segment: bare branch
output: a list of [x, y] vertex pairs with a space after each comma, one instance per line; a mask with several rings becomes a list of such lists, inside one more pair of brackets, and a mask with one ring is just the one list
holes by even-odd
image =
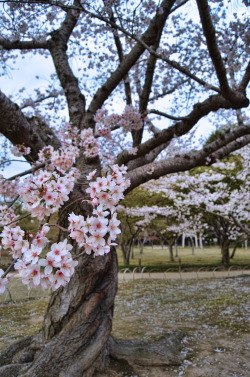
[[24, 156], [28, 161], [32, 162], [37, 160], [39, 151], [48, 144], [52, 145], [56, 147], [60, 146], [60, 143], [58, 139], [47, 125], [43, 122], [37, 118], [33, 117], [32, 119], [27, 118], [22, 112], [18, 106], [18, 105], [11, 101], [5, 94], [0, 91], [0, 131], [4, 136], [10, 140], [13, 145], [23, 144], [27, 147], [31, 148], [30, 156]]
[[151, 151], [146, 155], [138, 158], [129, 162], [127, 166], [128, 166], [128, 171], [134, 170], [135, 169], [141, 166], [143, 166], [153, 162], [163, 150], [167, 148], [170, 142], [165, 142], [167, 143], [163, 143], [159, 146], [153, 150]]
[[14, 223], [16, 223], [22, 220], [23, 219], [28, 217], [32, 215], [30, 213], [17, 219], [10, 222], [9, 223], [2, 226], [1, 224], [0, 227], [2, 227], [10, 225]]
[[156, 100], [162, 97], [166, 97], [164, 96], [174, 93], [175, 91], [176, 90], [182, 85], [188, 82], [189, 80], [190, 79], [185, 79], [180, 82], [181, 83], [177, 83], [173, 86], [174, 87], [161, 93], [155, 96], [149, 98], [149, 102]]
[[[126, 100], [127, 105], [131, 105], [132, 103], [131, 93], [131, 89], [130, 85], [129, 78], [128, 74], [126, 74], [123, 79], [125, 92]], [[115, 43], [117, 50], [120, 63], [123, 61], [124, 57], [122, 45], [119, 37], [116, 30], [113, 30], [113, 34]], [[116, 24], [113, 12], [111, 12], [110, 19], [111, 22], [116, 25]], [[104, 0], [104, 4], [105, 4], [105, 0]]]
[[247, 66], [246, 70], [240, 83], [238, 87], [239, 89], [243, 91], [245, 89], [246, 89], [249, 83], [250, 79], [250, 60]]
[[130, 69], [136, 62], [148, 46], [153, 45], [154, 44], [159, 32], [160, 34], [170, 13], [171, 8], [175, 1], [176, 0], [163, 0], [161, 4], [163, 11], [164, 12], [160, 15], [157, 13], [150, 23], [148, 29], [144, 33], [140, 39], [129, 33], [124, 29], [103, 17], [96, 17], [108, 23], [113, 27], [118, 29], [125, 33], [125, 34], [138, 41], [138, 43], [133, 47], [131, 51], [121, 63], [117, 69], [113, 72], [106, 82], [96, 93], [93, 100], [90, 104], [88, 111], [93, 114], [102, 106], [104, 102], [120, 82]]
[[5, 180], [10, 181], [11, 181], [19, 177], [20, 177], [30, 174], [34, 173], [35, 171], [40, 169], [41, 168], [42, 168], [47, 165], [46, 164], [50, 163], [50, 160], [48, 160], [47, 163], [41, 163], [36, 165], [30, 169], [27, 170], [21, 173], [15, 175]]
[[[81, 123], [82, 118], [85, 111], [85, 98], [81, 92], [79, 87], [78, 80], [74, 75], [72, 70], [69, 64], [69, 59], [67, 53], [67, 44], [72, 32], [77, 24], [78, 18], [74, 11], [68, 11], [64, 20], [61, 26], [58, 30], [53, 32], [51, 38], [48, 42], [48, 47], [52, 57], [56, 70], [59, 79], [62, 87], [64, 90], [68, 105], [70, 119], [73, 125], [79, 127]], [[73, 4], [79, 5], [79, 1], [75, 0]]]
[[[161, 131], [157, 136], [152, 138], [138, 146], [137, 156], [130, 155], [127, 151], [123, 151], [116, 160], [118, 164], [125, 164], [129, 161], [139, 157], [145, 155], [155, 148], [163, 143], [170, 141], [173, 137], [177, 136], [181, 136], [185, 134], [190, 131], [195, 124], [202, 118], [207, 115], [212, 111], [216, 111], [221, 108], [228, 109], [232, 108], [232, 104], [228, 101], [221, 95], [215, 95], [210, 97], [201, 103], [195, 104], [192, 111], [182, 120], [177, 122], [172, 126], [168, 128]], [[241, 105], [244, 107], [248, 105], [248, 101], [243, 101]]]
[[0, 45], [6, 50], [11, 50], [15, 49], [20, 50], [25, 50], [44, 49], [48, 49], [47, 41], [44, 41], [42, 42], [38, 40], [34, 39], [30, 41], [22, 41], [18, 40], [12, 41], [5, 39], [1, 38], [0, 41]]
[[[128, 172], [128, 177], [131, 181], [131, 185], [126, 193], [130, 191], [141, 184], [153, 179], [157, 179], [165, 175], [176, 172], [186, 171], [198, 166], [206, 165], [209, 158], [209, 164], [213, 163], [234, 151], [237, 150], [246, 145], [250, 142], [250, 125], [233, 130], [223, 137], [208, 145], [200, 151], [192, 151], [188, 153], [156, 162], [137, 168], [135, 170]], [[144, 174], [148, 171], [153, 172], [149, 174]]]
[[23, 104], [20, 108], [22, 110], [26, 108], [31, 106], [31, 107], [35, 104], [37, 104], [47, 100], [48, 99], [53, 98], [57, 98], [59, 94], [60, 93], [55, 93], [55, 91], [52, 91], [49, 95], [45, 96], [41, 96], [38, 98], [34, 100], [26, 99]]
[[16, 258], [16, 260], [15, 258], [6, 270], [2, 276], [0, 276], [1, 278], [5, 278], [10, 271], [11, 271], [14, 266], [14, 265], [18, 260], [18, 258]]
[[231, 90], [228, 83], [225, 66], [218, 47], [216, 39], [216, 32], [211, 18], [210, 9], [207, 0], [197, 0], [197, 4], [199, 11], [201, 21], [203, 30], [206, 40], [209, 52], [211, 58], [217, 74], [221, 90], [227, 99], [231, 94]]
[[169, 119], [178, 121], [179, 120], [183, 120], [187, 118], [183, 117], [176, 117], [165, 113], [157, 110], [156, 109], [152, 109], [148, 111], [150, 112], [148, 113], [153, 113], [167, 118]]

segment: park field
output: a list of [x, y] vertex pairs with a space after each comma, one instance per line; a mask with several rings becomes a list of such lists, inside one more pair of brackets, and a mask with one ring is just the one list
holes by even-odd
[[[141, 261], [141, 266], [146, 267], [155, 271], [178, 270], [181, 263], [181, 269], [196, 270], [201, 268], [210, 269], [221, 266], [221, 253], [219, 247], [209, 247], [202, 249], [195, 249], [194, 255], [192, 253], [192, 249], [187, 247], [183, 248], [179, 246], [178, 251], [178, 256], [174, 258], [175, 262], [170, 261], [169, 253], [167, 245], [163, 248], [160, 246], [147, 246], [143, 248], [143, 254], [140, 253], [140, 249], [136, 247], [134, 249], [133, 256], [130, 260], [130, 266], [124, 266], [121, 249], [117, 247], [119, 270], [126, 268], [132, 270], [139, 267], [140, 259]], [[237, 248], [234, 258], [230, 260], [230, 266], [250, 267], [250, 246], [248, 249], [242, 248]], [[0, 260], [0, 268], [5, 268], [11, 261], [7, 252], [3, 250]]]
[[[140, 249], [136, 247], [134, 249], [133, 258], [130, 259], [130, 265], [126, 267], [123, 263], [122, 253], [119, 247], [117, 250], [119, 266], [120, 270], [127, 267], [131, 270], [139, 266], [139, 261], [141, 258], [141, 266], [151, 268], [155, 270], [164, 271], [168, 269], [173, 269], [177, 270], [179, 267], [179, 263], [181, 263], [181, 269], [194, 269], [205, 268], [210, 269], [221, 265], [221, 253], [219, 247], [210, 247], [202, 249], [195, 249], [194, 255], [192, 253], [192, 249], [187, 247], [183, 248], [179, 246], [178, 251], [178, 256], [174, 258], [175, 262], [170, 261], [169, 251], [167, 245], [163, 248], [160, 246], [143, 247], [143, 254], [140, 254]], [[233, 259], [230, 260], [230, 266], [250, 266], [250, 249], [248, 246], [248, 249], [242, 248], [237, 249]]]

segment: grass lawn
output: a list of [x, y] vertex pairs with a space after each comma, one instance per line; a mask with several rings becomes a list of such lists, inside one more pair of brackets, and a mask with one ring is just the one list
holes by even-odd
[[[170, 262], [169, 251], [166, 245], [163, 249], [161, 246], [147, 247], [149, 246], [143, 248], [143, 254], [140, 254], [140, 249], [136, 247], [134, 249], [134, 253], [133, 258], [130, 259], [130, 265], [126, 267], [123, 263], [122, 251], [118, 247], [117, 249], [119, 269], [129, 268], [131, 271], [135, 268], [139, 266], [139, 262], [140, 258], [142, 267], [146, 266], [156, 271], [165, 271], [168, 269], [178, 270], [179, 266], [179, 258], [181, 261], [181, 268], [184, 269], [196, 270], [200, 268], [211, 269], [221, 265], [221, 255], [219, 247], [209, 247], [202, 249], [195, 249], [195, 253], [192, 255], [192, 249], [187, 247], [183, 248], [179, 246], [178, 251], [178, 257], [175, 257], [175, 262]], [[250, 266], [250, 248], [247, 249], [243, 248], [238, 248], [233, 259], [230, 260], [230, 266]], [[4, 268], [11, 261], [7, 251], [2, 251], [0, 259], [0, 268]]]
[[[166, 245], [163, 249], [159, 246], [152, 247], [144, 247], [142, 255], [138, 247], [134, 247], [134, 254], [130, 261], [130, 266], [124, 266], [121, 249], [117, 249], [119, 268], [122, 269], [126, 267], [132, 269], [139, 266], [139, 259], [141, 259], [141, 265], [144, 266], [150, 267], [155, 270], [164, 270], [172, 268], [176, 270], [179, 266], [179, 257], [181, 260], [182, 269], [186, 268], [189, 269], [212, 268], [221, 265], [221, 253], [219, 248], [211, 247], [202, 249], [196, 249], [194, 256], [192, 253], [192, 249], [179, 247], [178, 250], [178, 257], [175, 257], [175, 262], [170, 262], [168, 247]], [[238, 248], [233, 259], [232, 258], [229, 265], [244, 266], [250, 265], [250, 249]]]

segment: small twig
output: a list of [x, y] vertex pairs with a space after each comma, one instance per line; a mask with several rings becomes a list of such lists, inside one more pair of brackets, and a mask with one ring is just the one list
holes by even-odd
[[16, 262], [17, 262], [19, 258], [16, 258], [9, 266], [2, 276], [1, 277], [1, 278], [5, 278], [10, 271], [13, 267]]
[[8, 208], [12, 208], [10, 207], [18, 200], [19, 196], [19, 193], [8, 206]]
[[50, 163], [50, 160], [49, 160], [45, 163], [41, 163], [40, 164], [35, 166], [30, 169], [23, 172], [15, 175], [11, 177], [6, 179], [8, 181], [14, 180], [15, 178], [24, 176], [28, 174], [32, 173], [41, 168], [45, 166], [47, 162], [48, 163]]
[[58, 224], [46, 224], [49, 226], [54, 226], [62, 230], [62, 231], [70, 233], [71, 232], [67, 229], [63, 227]]
[[4, 228], [2, 227], [10, 225], [16, 222], [18, 222], [25, 218], [29, 216], [31, 216], [31, 214], [28, 214], [22, 217], [12, 221], [12, 222], [2, 225], [0, 225], [0, 227]]
[[8, 163], [15, 162], [20, 162], [29, 163], [29, 162], [25, 160], [21, 160], [14, 159], [10, 160], [5, 160], [0, 163], [0, 167], [1, 166]]
[[155, 109], [151, 109], [153, 110], [149, 110], [149, 113], [157, 114], [158, 115], [163, 116], [172, 120], [178, 121], [179, 120], [184, 120], [187, 118], [183, 117], [176, 117], [165, 113], [157, 110]]
[[[61, 213], [63, 213], [67, 208], [75, 203], [75, 202], [80, 201], [89, 201], [83, 198], [87, 198], [85, 197], [82, 198], [79, 198], [75, 200], [74, 201], [69, 203], [68, 205], [64, 207]], [[89, 198], [90, 200], [90, 197]]]

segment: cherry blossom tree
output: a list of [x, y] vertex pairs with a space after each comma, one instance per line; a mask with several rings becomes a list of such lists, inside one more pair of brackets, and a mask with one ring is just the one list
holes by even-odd
[[[139, 1], [108, 0], [98, 1], [11, 0], [1, 2], [0, 38], [2, 71], [7, 77], [18, 61], [31, 59], [36, 68], [38, 53], [43, 62], [51, 62], [54, 70], [45, 89], [38, 80], [36, 89], [22, 88], [10, 96], [0, 90], [0, 130], [3, 142], [1, 167], [8, 165], [8, 145], [13, 145], [12, 153], [21, 153], [32, 166], [23, 176], [29, 176], [19, 183], [1, 178], [1, 196], [7, 193], [8, 203], [1, 208], [2, 242], [12, 253], [15, 266], [26, 285], [49, 287], [53, 290], [41, 331], [37, 334], [21, 340], [1, 355], [1, 374], [7, 376], [44, 377], [91, 376], [104, 366], [109, 357], [126, 358], [116, 340], [111, 336], [113, 308], [117, 285], [117, 260], [114, 247], [118, 224], [115, 208], [124, 194], [143, 183], [174, 172], [183, 171], [215, 161], [250, 142], [250, 129], [244, 110], [249, 104], [246, 92], [250, 76], [246, 25], [243, 4], [237, 17], [228, 5], [206, 0], [189, 1], [185, 0]], [[185, 149], [175, 142], [194, 130], [199, 121], [215, 112], [225, 112], [237, 122], [237, 127], [224, 129], [219, 139], [198, 150]], [[11, 208], [16, 196], [16, 189], [27, 210], [41, 222], [41, 227], [36, 234], [24, 235]], [[47, 236], [50, 216], [58, 211], [59, 241], [50, 245]], [[8, 268], [1, 276], [1, 292], [6, 288]], [[45, 246], [50, 246], [45, 258], [40, 257]], [[122, 104], [122, 111], [114, 110], [117, 103]], [[157, 124], [157, 116], [164, 121]]]
[[[153, 190], [153, 188], [164, 193], [168, 198], [173, 199], [177, 210], [187, 222], [187, 229], [185, 233], [195, 234], [205, 232], [204, 225], [217, 236], [221, 248], [222, 260], [223, 265], [229, 264], [230, 259], [229, 248], [230, 242], [243, 238], [248, 238], [248, 226], [250, 209], [249, 204], [249, 147], [247, 146], [239, 151], [235, 156], [230, 156], [229, 161], [219, 162], [208, 168], [195, 169], [190, 173], [175, 174], [158, 180], [157, 184], [149, 182], [147, 185], [148, 189]], [[179, 223], [180, 230], [185, 221]], [[192, 231], [188, 231], [190, 227]]]
[[139, 235], [141, 231], [145, 230], [150, 224], [152, 220], [156, 215], [151, 213], [151, 207], [148, 212], [148, 208], [143, 207], [141, 208], [126, 208], [121, 205], [117, 209], [119, 214], [119, 218], [121, 221], [120, 227], [121, 229], [121, 233], [119, 237], [118, 242], [121, 248], [122, 252], [124, 265], [129, 265], [133, 247], [135, 240]]

